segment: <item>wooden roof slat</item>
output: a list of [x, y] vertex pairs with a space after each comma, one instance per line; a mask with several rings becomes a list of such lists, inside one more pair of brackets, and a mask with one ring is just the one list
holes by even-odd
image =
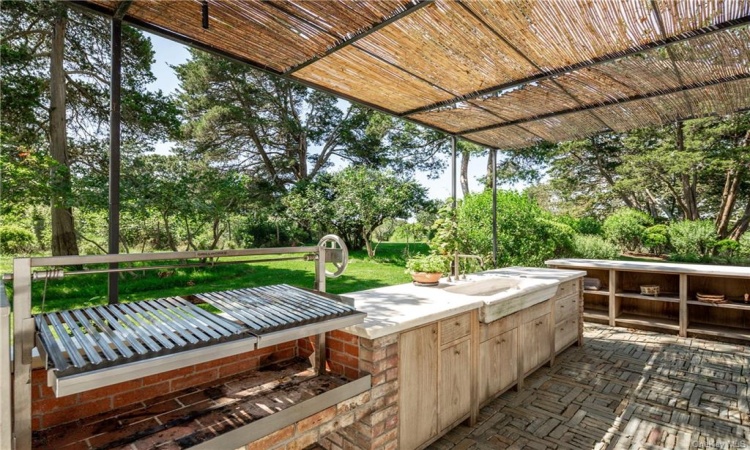
[[[520, 78], [512, 82], [483, 88], [472, 93], [456, 97], [448, 101], [428, 105], [408, 111], [403, 115], [406, 116], [451, 105], [464, 101], [482, 98], [496, 93], [552, 78], [573, 71], [596, 66], [630, 56], [640, 54], [646, 51], [659, 49], [671, 44], [689, 41], [701, 37], [750, 24], [750, 2], [746, 0], [741, 0], [743, 7], [734, 8], [734, 14], [725, 21], [719, 22], [700, 28], [687, 31], [681, 34], [670, 35], [667, 39], [656, 39], [624, 49], [600, 55], [587, 59], [582, 55], [577, 62], [566, 65], [557, 64], [555, 68], [549, 69], [545, 72], [535, 74], [526, 78]], [[533, 60], [535, 58], [527, 53], [525, 46], [519, 44], [519, 49]], [[480, 5], [493, 4], [493, 2], [470, 2], [469, 5]], [[623, 8], [633, 5], [629, 2], [621, 2]], [[524, 33], [514, 29], [513, 33], [524, 37]], [[547, 2], [553, 5], [567, 2]], [[600, 2], [586, 2], [585, 3], [597, 4]], [[570, 26], [576, 29], [576, 24]], [[516, 39], [522, 40], [524, 38], [518, 37]], [[497, 4], [506, 4], [504, 1]], [[541, 67], [545, 67], [537, 61]]]
[[294, 73], [295, 78], [314, 83], [382, 107], [391, 109], [398, 113], [414, 106], [439, 99], [451, 98], [451, 94], [372, 57], [353, 47], [347, 47]]
[[[444, 132], [460, 134], [495, 147], [506, 145], [486, 141], [494, 136], [517, 145], [548, 139], [560, 139], [611, 127], [622, 128], [627, 124], [660, 123], [671, 118], [700, 115], [702, 111], [727, 112], [746, 107], [747, 82], [750, 65], [750, 0], [434, 0], [430, 5], [417, 9], [420, 0], [209, 0], [210, 27], [202, 29], [202, 0], [163, 1], [139, 0], [132, 3], [122, 21], [178, 41], [302, 83], [364, 105]], [[115, 0], [71, 0], [75, 4], [111, 17], [121, 3]], [[288, 70], [320, 58], [292, 74]]]
[[425, 79], [449, 91], [460, 95], [486, 86], [504, 82], [536, 72], [535, 68], [517, 54], [491, 31], [475, 18], [467, 15], [456, 2], [437, 1], [431, 5], [358, 42], [357, 46], [398, 67], [403, 67]]

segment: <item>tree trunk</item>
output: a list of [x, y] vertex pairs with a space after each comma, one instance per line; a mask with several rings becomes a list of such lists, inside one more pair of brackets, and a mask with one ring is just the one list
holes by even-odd
[[165, 228], [165, 234], [166, 234], [169, 247], [173, 252], [177, 252], [178, 250], [176, 245], [175, 240], [171, 232], [168, 216], [163, 213], [162, 216], [164, 222]]
[[460, 179], [461, 187], [464, 198], [470, 194], [468, 180], [468, 167], [470, 158], [470, 154], [468, 150], [463, 150], [461, 156]]
[[369, 235], [366, 231], [363, 231], [362, 236], [364, 239], [367, 251], [368, 257], [372, 258], [376, 255], [372, 247], [372, 244], [370, 240]]
[[[684, 213], [686, 220], [699, 220], [699, 213], [697, 203], [697, 197], [696, 186], [697, 180], [688, 173], [683, 173], [680, 175], [685, 209]], [[677, 151], [681, 152], [685, 152], [684, 141], [684, 137], [683, 122], [677, 122], [675, 128], [676, 134], [675, 139]]]
[[66, 86], [64, 68], [65, 33], [67, 22], [64, 12], [60, 12], [55, 19], [53, 27], [51, 53], [50, 76], [50, 154], [56, 163], [50, 171], [51, 184], [53, 188], [51, 204], [51, 233], [52, 237], [51, 248], [53, 256], [74, 255], [79, 255], [72, 211], [71, 207], [65, 207], [65, 202], [71, 198], [71, 182], [67, 149], [66, 120]]
[[750, 199], [749, 199], [745, 208], [744, 212], [742, 216], [735, 224], [731, 232], [730, 233], [729, 238], [734, 240], [739, 241], [743, 234], [747, 231], [750, 224]]
[[726, 238], [729, 233], [729, 224], [731, 220], [732, 212], [735, 206], [741, 178], [741, 168], [732, 167], [727, 170], [725, 178], [725, 182], [722, 194], [721, 201], [715, 224], [718, 236], [722, 239]]

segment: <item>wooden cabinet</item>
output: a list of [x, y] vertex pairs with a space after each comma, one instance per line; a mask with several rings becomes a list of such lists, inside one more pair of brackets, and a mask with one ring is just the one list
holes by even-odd
[[479, 353], [479, 372], [478, 377], [479, 387], [478, 391], [479, 403], [481, 404], [514, 385], [517, 379], [518, 343], [518, 327], [513, 328], [485, 341], [480, 344]]
[[438, 373], [437, 369], [439, 356], [438, 333], [438, 324], [434, 323], [408, 332], [402, 333], [400, 337], [399, 350], [400, 359], [399, 364], [399, 396], [401, 414], [399, 419], [400, 437], [400, 448], [407, 450], [416, 448], [438, 434], [438, 424], [436, 419], [438, 414]]
[[[695, 336], [735, 341], [750, 341], [750, 303], [744, 304], [744, 295], [750, 292], [750, 268], [746, 267], [709, 265], [586, 260], [551, 260], [546, 263], [552, 267], [564, 269], [582, 269], [587, 271], [587, 277], [598, 279], [601, 286], [595, 289], [584, 289], [584, 320], [607, 323], [613, 326], [622, 326], [676, 333], [682, 336]], [[698, 301], [698, 293], [725, 295], [726, 303], [713, 304]], [[654, 285], [659, 287], [658, 295], [642, 295], [639, 287], [644, 285]]]
[[422, 327], [401, 334], [399, 344], [399, 421], [400, 449], [409, 450], [421, 447], [452, 427], [457, 422], [469, 417], [472, 407], [472, 378], [475, 369], [472, 368], [472, 345], [471, 334], [472, 326], [478, 326], [478, 320], [475, 313], [465, 313]]
[[569, 346], [577, 341], [582, 341], [582, 328], [580, 323], [580, 319], [582, 296], [582, 280], [574, 280], [561, 286], [554, 300], [554, 309], [553, 314], [555, 323], [554, 328], [554, 353], [558, 354]]
[[549, 301], [539, 305], [543, 307], [535, 310], [536, 307], [529, 308], [522, 316], [524, 319], [519, 328], [519, 339], [520, 341], [519, 350], [521, 362], [521, 369], [520, 376], [525, 376], [537, 368], [551, 357], [552, 343], [551, 318], [549, 310]]
[[439, 405], [440, 431], [445, 430], [457, 421], [463, 419], [471, 410], [471, 380], [470, 375], [471, 357], [470, 341], [467, 339], [441, 350], [440, 364], [439, 399]]

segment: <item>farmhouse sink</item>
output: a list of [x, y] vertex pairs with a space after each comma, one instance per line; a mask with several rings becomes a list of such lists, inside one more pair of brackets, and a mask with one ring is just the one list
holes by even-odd
[[554, 296], [557, 289], [558, 282], [554, 280], [518, 275], [509, 275], [500, 271], [489, 271], [481, 274], [471, 275], [466, 280], [453, 283], [443, 288], [446, 293], [469, 296], [481, 301], [485, 304], [479, 309], [480, 322], [490, 323], [521, 310], [542, 302]]
[[464, 284], [458, 284], [444, 289], [447, 292], [462, 294], [472, 296], [490, 296], [510, 289], [517, 288], [521, 282], [521, 278], [492, 278], [474, 281], [468, 281]]

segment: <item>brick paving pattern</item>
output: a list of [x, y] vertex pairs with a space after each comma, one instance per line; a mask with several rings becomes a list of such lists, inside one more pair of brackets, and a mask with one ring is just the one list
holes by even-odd
[[750, 449], [750, 347], [586, 323], [584, 348], [572, 347], [559, 356], [553, 368], [544, 368], [527, 378], [526, 389], [520, 392], [509, 391], [483, 407], [475, 427], [459, 426], [429, 447], [434, 450], [537, 449], [625, 449], [642, 450], [665, 449]]

